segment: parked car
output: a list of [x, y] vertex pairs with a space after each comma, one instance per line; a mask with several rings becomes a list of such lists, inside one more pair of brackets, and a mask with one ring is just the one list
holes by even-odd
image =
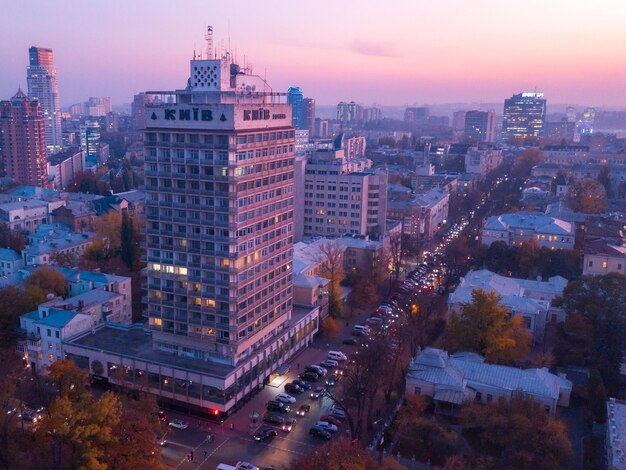
[[315, 399], [313, 400], [319, 399], [322, 394], [324, 393], [325, 389], [322, 387], [316, 387], [314, 391], [310, 394], [311, 399]]
[[334, 405], [330, 408], [329, 413], [329, 415], [342, 420], [346, 418], [346, 414], [344, 410], [339, 407], [335, 405]]
[[313, 372], [305, 372], [301, 374], [300, 373], [299, 378], [302, 380], [309, 382], [315, 382], [320, 379], [319, 375]]
[[315, 437], [321, 438], [327, 440], [331, 440], [332, 436], [329, 432], [323, 429], [316, 427], [312, 427], [309, 432], [309, 434]]
[[330, 359], [336, 361], [346, 361], [347, 357], [343, 352], [339, 351], [328, 351], [328, 359]]
[[291, 404], [296, 402], [296, 398], [286, 393], [280, 393], [275, 396], [275, 400], [284, 403]]
[[331, 433], [333, 433], [337, 432], [338, 428], [338, 427], [325, 421], [317, 421], [314, 427], [325, 430]]
[[344, 340], [343, 339], [343, 344], [347, 345], [351, 345], [353, 346], [358, 344], [358, 341], [354, 338], [348, 338]]
[[304, 390], [298, 385], [294, 383], [289, 383], [284, 386], [286, 392], [290, 393], [299, 394], [303, 392]]
[[328, 369], [322, 366], [318, 365], [310, 365], [305, 368], [305, 371], [312, 371], [316, 373], [321, 376], [323, 376], [327, 374], [328, 373]]
[[275, 412], [286, 413], [290, 411], [290, 407], [287, 405], [281, 402], [275, 401], [271, 401], [267, 403], [266, 408], [268, 411]]
[[168, 418], [164, 411], [159, 410], [159, 411], [155, 413], [155, 414], [161, 422], [166, 422]]
[[297, 415], [302, 416], [306, 415], [310, 410], [310, 405], [304, 404], [300, 406], [296, 412]]
[[243, 461], [239, 461], [235, 466], [235, 470], [258, 470], [260, 469], [256, 466], [248, 462]]
[[282, 426], [283, 423], [284, 425], [285, 420], [286, 419], [281, 416], [273, 414], [266, 414], [263, 419], [264, 422], [278, 425]]
[[254, 435], [254, 439], [257, 441], [265, 441], [270, 440], [277, 436], [278, 435], [277, 431], [271, 428], [266, 428], [261, 430]]
[[178, 429], [185, 429], [189, 427], [189, 425], [187, 421], [180, 419], [172, 419], [168, 424], [170, 427]]
[[298, 421], [294, 418], [286, 418], [285, 421], [282, 426], [282, 430], [286, 432], [290, 432], [296, 424], [297, 422]]
[[338, 427], [342, 425], [342, 421], [334, 417], [327, 415], [319, 417], [319, 421], [324, 421], [334, 425]]
[[296, 384], [304, 390], [309, 390], [311, 389], [311, 385], [308, 383], [302, 380], [293, 380], [292, 383]]
[[338, 361], [331, 359], [327, 359], [321, 363], [319, 364], [323, 367], [328, 368], [333, 368], [338, 366], [339, 365]]

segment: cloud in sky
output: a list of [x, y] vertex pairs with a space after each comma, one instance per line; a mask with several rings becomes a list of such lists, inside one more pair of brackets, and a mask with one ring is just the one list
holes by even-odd
[[375, 42], [362, 39], [358, 39], [352, 42], [349, 49], [356, 53], [369, 56], [384, 57], [398, 57], [394, 45], [390, 43]]

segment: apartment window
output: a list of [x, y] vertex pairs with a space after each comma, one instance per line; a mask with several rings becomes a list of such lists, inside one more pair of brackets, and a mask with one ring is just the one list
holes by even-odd
[[421, 387], [414, 387], [414, 394], [417, 395], [421, 395]]
[[487, 394], [486, 397], [486, 401], [487, 403], [491, 403], [493, 400], [493, 395], [491, 394]]
[[476, 392], [475, 401], [477, 402], [481, 402], [482, 400], [482, 393], [479, 391]]
[[593, 265], [593, 261], [589, 261], [588, 263], [588, 267], [592, 267]]

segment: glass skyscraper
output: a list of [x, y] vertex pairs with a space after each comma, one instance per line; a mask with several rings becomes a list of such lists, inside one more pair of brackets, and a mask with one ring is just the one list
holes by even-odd
[[60, 100], [57, 81], [57, 75], [53, 60], [53, 54], [51, 49], [32, 47], [29, 50], [29, 65], [27, 69], [27, 75], [28, 95], [32, 98], [37, 98], [41, 105], [43, 111], [46, 145], [47, 152], [49, 155], [60, 150], [62, 146], [62, 138], [61, 119]]
[[504, 100], [503, 133], [505, 137], [513, 138], [539, 137], [543, 135], [546, 113], [546, 99], [543, 98], [543, 93], [529, 92], [514, 94], [511, 98]]
[[304, 124], [305, 118], [304, 114], [303, 93], [301, 87], [290, 87], [288, 90], [288, 103], [292, 105], [292, 124], [294, 128], [305, 128]]

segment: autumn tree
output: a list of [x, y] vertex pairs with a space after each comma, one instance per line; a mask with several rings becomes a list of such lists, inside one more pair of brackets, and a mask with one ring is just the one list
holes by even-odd
[[470, 442], [478, 453], [487, 454], [497, 462], [493, 468], [505, 468], [513, 470], [541, 469], [546, 470], [559, 470], [572, 461], [572, 446], [568, 439], [565, 425], [559, 420], [546, 413], [542, 404], [529, 397], [519, 394], [512, 397], [510, 401], [502, 400], [487, 405], [477, 404], [466, 405], [463, 409], [462, 422]]
[[329, 290], [329, 314], [334, 318], [342, 316], [343, 305], [341, 297], [342, 293], [340, 285], [345, 276], [343, 263], [345, 249], [341, 243], [337, 241], [329, 241], [323, 243], [318, 247], [319, 251], [318, 262], [319, 262], [318, 275], [325, 278], [330, 279]]
[[500, 304], [501, 298], [493, 291], [486, 292], [480, 289], [474, 289], [472, 293], [472, 301], [461, 305], [461, 312], [451, 312], [448, 328], [446, 334], [446, 343], [451, 351], [471, 351], [483, 355], [488, 362], [500, 363], [513, 361], [521, 359], [529, 350], [530, 341], [528, 333], [522, 328], [521, 317], [512, 317], [507, 309]]
[[394, 286], [398, 281], [401, 271], [404, 258], [404, 251], [402, 241], [402, 233], [398, 232], [392, 234], [389, 238], [389, 251], [391, 260], [393, 279]]
[[121, 235], [122, 217], [119, 212], [113, 210], [97, 218], [93, 222], [93, 227], [96, 234], [96, 239], [102, 241], [104, 248], [108, 250], [111, 253], [115, 253], [121, 248]]
[[380, 467], [371, 453], [361, 445], [358, 441], [352, 442], [346, 438], [338, 438], [330, 441], [305, 456], [295, 460], [290, 467], [293, 470], [336, 470], [340, 469], [349, 470], [378, 470], [386, 467]]
[[437, 465], [443, 465], [447, 457], [456, 454], [461, 439], [457, 433], [441, 424], [431, 415], [427, 415], [425, 411], [429, 405], [424, 397], [408, 395], [405, 399], [405, 403], [397, 414], [392, 428], [393, 442], [393, 453], [399, 453], [406, 457], [415, 457], [416, 460], [424, 462], [428, 461]]
[[149, 468], [153, 470], [159, 470], [164, 468], [160, 457], [160, 453], [155, 438], [154, 428], [144, 413], [132, 409], [124, 411], [123, 416], [112, 429], [114, 437], [106, 448], [104, 461], [109, 469], [138, 470]]
[[16, 439], [18, 418], [16, 413], [13, 411], [16, 407], [16, 399], [15, 401], [18, 364], [18, 359], [12, 347], [2, 347], [0, 350], [0, 469], [10, 469], [16, 463], [15, 460], [18, 454], [18, 449]]
[[514, 164], [513, 169], [513, 175], [517, 177], [526, 177], [530, 176], [532, 168], [537, 165], [543, 161], [543, 152], [536, 148], [528, 148], [518, 156]]
[[71, 268], [76, 266], [78, 260], [75, 254], [69, 251], [67, 252], [56, 252], [51, 254], [49, 258], [50, 264], [55, 265], [62, 267]]
[[24, 235], [21, 231], [13, 230], [10, 229], [9, 225], [4, 223], [0, 223], [0, 248], [6, 248], [11, 249], [19, 253], [24, 249], [26, 243], [26, 239]]
[[601, 213], [605, 211], [607, 207], [607, 195], [604, 186], [596, 180], [588, 178], [576, 180], [570, 183], [566, 200], [571, 209], [577, 212], [590, 213]]
[[120, 252], [122, 260], [125, 262], [131, 271], [135, 271], [139, 269], [140, 263], [140, 252], [139, 245], [140, 241], [139, 234], [133, 222], [133, 218], [125, 211], [122, 215], [120, 230]]
[[43, 265], [42, 265], [26, 278], [24, 285], [25, 290], [33, 288], [38, 288], [49, 293], [53, 293], [57, 295], [65, 295], [67, 290], [67, 282], [64, 276], [60, 272], [53, 268]]

